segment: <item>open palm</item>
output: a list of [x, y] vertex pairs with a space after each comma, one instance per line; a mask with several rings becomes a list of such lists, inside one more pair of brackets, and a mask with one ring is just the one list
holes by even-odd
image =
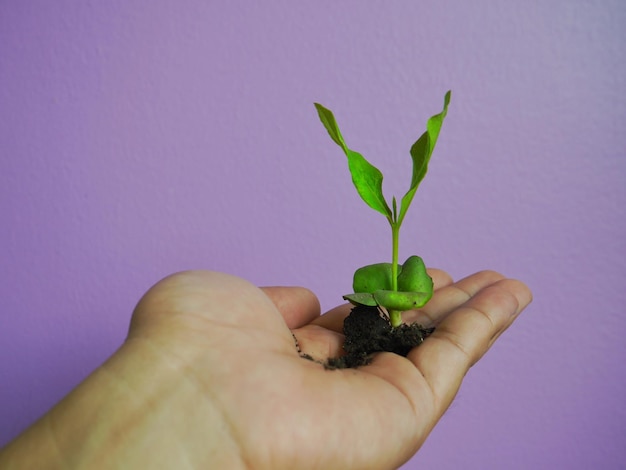
[[[372, 469], [396, 468], [416, 452], [454, 397], [465, 374], [532, 299], [526, 285], [486, 270], [455, 283], [442, 271], [432, 270], [436, 292], [424, 309], [404, 315], [409, 320], [437, 326], [435, 333], [405, 358], [389, 353], [378, 353], [371, 364], [357, 369], [327, 370], [319, 363], [301, 358], [294, 344], [294, 334], [303, 352], [321, 361], [341, 354], [343, 318], [350, 312], [347, 304], [320, 316], [318, 301], [310, 291], [302, 288], [273, 287], [260, 289], [238, 278], [214, 272], [195, 271], [176, 274], [155, 285], [143, 298], [134, 312], [129, 335], [121, 353], [133, 357], [137, 367], [154, 377], [150, 394], [134, 385], [133, 391], [138, 400], [149, 400], [157, 421], [136, 431], [153, 433], [152, 441], [159, 444], [152, 454], [156, 461], [188, 462], [192, 466], [220, 462], [227, 468]], [[115, 361], [104, 366], [117, 381], [129, 381]], [[162, 396], [167, 397], [165, 410], [159, 410]]]

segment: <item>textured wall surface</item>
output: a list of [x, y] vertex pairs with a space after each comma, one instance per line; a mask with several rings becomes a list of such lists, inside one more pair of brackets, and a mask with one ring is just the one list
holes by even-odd
[[333, 307], [350, 288], [352, 271], [359, 265], [388, 259], [389, 232], [384, 219], [361, 203], [351, 184], [345, 158], [323, 131], [311, 102], [320, 101], [335, 111], [347, 141], [386, 173], [385, 193], [403, 194], [410, 176], [409, 148], [430, 115], [440, 110], [445, 90], [453, 89], [452, 103], [429, 172], [403, 228], [400, 257], [415, 253], [458, 278], [488, 267], [528, 282], [536, 301], [470, 373], [456, 401], [418, 454], [403, 468], [472, 469], [623, 469], [626, 428], [625, 319], [626, 88], [626, 4], [620, 0], [497, 1], [223, 1], [6, 1], [0, 2], [0, 444], [8, 441], [53, 404], [114, 351], [123, 340], [134, 304], [150, 285], [171, 272], [195, 267], [230, 272], [260, 284], [300, 284], [315, 290], [325, 308]]

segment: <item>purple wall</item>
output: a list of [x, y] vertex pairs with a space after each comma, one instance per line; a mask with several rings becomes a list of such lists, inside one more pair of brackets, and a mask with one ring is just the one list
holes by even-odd
[[117, 348], [123, 339], [134, 303], [151, 284], [170, 272], [191, 268], [215, 269], [237, 274], [259, 284], [301, 284], [316, 290], [325, 309], [335, 305], [350, 288], [352, 270], [360, 264], [387, 260], [389, 233], [383, 218], [362, 204], [351, 185], [345, 158], [319, 125], [312, 101], [320, 101], [335, 111], [347, 141], [385, 172], [387, 194], [405, 191], [410, 169], [409, 147], [431, 115], [440, 110], [444, 92], [451, 87], [454, 96], [430, 170], [403, 228], [401, 257], [416, 253], [457, 277], [488, 267], [529, 282], [536, 302], [469, 375], [459, 397], [421, 451], [405, 468], [470, 469], [623, 469], [626, 426], [625, 319], [626, 88], [626, 4], [622, 1], [369, 1], [264, 2], [152, 1], [1, 1], [0, 7], [0, 441], [4, 444], [48, 408]]

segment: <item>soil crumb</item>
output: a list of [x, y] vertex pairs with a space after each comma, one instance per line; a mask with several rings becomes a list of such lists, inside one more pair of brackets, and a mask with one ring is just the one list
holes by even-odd
[[337, 358], [330, 358], [325, 365], [329, 369], [353, 368], [369, 364], [373, 353], [385, 351], [395, 353], [406, 357], [410, 350], [422, 343], [434, 330], [434, 328], [423, 328], [420, 324], [414, 323], [409, 325], [405, 324], [395, 328], [392, 327], [387, 316], [377, 307], [355, 306], [344, 322], [344, 330], [345, 340], [344, 347], [345, 355]]

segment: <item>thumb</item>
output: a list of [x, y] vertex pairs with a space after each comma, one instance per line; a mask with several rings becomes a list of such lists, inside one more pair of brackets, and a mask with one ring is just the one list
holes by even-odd
[[318, 299], [313, 292], [308, 289], [301, 287], [262, 287], [261, 289], [273, 303], [283, 317], [288, 328], [293, 329], [299, 328], [309, 323], [319, 317], [320, 313], [320, 304]]

